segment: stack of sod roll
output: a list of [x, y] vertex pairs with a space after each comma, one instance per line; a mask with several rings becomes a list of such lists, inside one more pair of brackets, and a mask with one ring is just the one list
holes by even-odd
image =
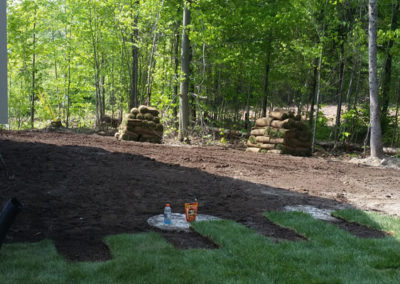
[[160, 123], [159, 112], [157, 109], [143, 105], [138, 108], [132, 108], [129, 114], [125, 118], [120, 125], [119, 130], [115, 135], [116, 138], [120, 140], [136, 141], [143, 142], [161, 143], [162, 138], [163, 134], [163, 125]]
[[281, 154], [289, 154], [299, 156], [311, 156], [311, 151], [312, 135], [306, 124], [300, 121], [301, 119], [300, 115], [295, 116], [292, 112], [280, 109], [270, 112], [269, 117], [260, 118], [256, 120], [256, 125], [252, 128], [250, 137], [247, 142], [247, 147], [246, 151], [253, 152], [264, 152]]

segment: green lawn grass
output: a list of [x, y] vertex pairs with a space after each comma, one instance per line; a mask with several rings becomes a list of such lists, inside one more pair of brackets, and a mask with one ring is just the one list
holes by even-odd
[[394, 235], [379, 239], [359, 239], [331, 224], [316, 220], [307, 214], [296, 212], [267, 212], [266, 217], [279, 225], [293, 229], [300, 234], [307, 237], [307, 240], [294, 242], [288, 241], [277, 243], [237, 223], [228, 220], [197, 223], [193, 226], [197, 232], [212, 239], [219, 245], [219, 249], [209, 250], [200, 249], [178, 250], [168, 243], [158, 233], [125, 234], [109, 236], [105, 240], [111, 251], [113, 259], [105, 262], [66, 262], [62, 256], [58, 255], [52, 242], [48, 240], [31, 244], [5, 244], [0, 251], [0, 283], [400, 283], [400, 219], [354, 210], [342, 210], [334, 213], [338, 216], [390, 232]]

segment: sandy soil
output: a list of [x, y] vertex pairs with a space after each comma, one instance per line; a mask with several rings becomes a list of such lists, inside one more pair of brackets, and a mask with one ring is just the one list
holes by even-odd
[[[201, 147], [182, 145], [157, 145], [146, 143], [118, 141], [114, 138], [95, 135], [30, 131], [18, 132], [0, 131], [0, 151], [7, 165], [8, 174], [0, 164], [0, 205], [14, 196], [25, 203], [24, 211], [19, 215], [8, 236], [7, 242], [37, 241], [47, 238], [53, 239], [59, 252], [72, 260], [101, 260], [109, 258], [109, 253], [102, 241], [103, 237], [110, 234], [143, 232], [153, 230], [146, 222], [147, 218], [161, 213], [166, 202], [171, 202], [174, 212], [183, 213], [183, 203], [198, 198], [201, 213], [237, 221], [271, 238], [295, 240], [301, 238], [292, 231], [278, 227], [261, 216], [264, 211], [281, 210], [288, 205], [310, 205], [320, 208], [334, 209], [352, 207], [400, 216], [400, 170], [386, 169], [319, 158], [307, 158], [282, 155], [247, 153], [243, 151], [219, 147]], [[193, 233], [177, 234], [160, 232], [177, 247], [197, 247], [213, 248], [212, 244]]]

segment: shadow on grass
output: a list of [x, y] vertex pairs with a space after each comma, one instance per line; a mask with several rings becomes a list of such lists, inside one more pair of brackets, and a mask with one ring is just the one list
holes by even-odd
[[[400, 246], [396, 237], [389, 237], [378, 239], [360, 239], [329, 223], [314, 219], [307, 214], [296, 212], [270, 212], [265, 215], [271, 220], [282, 226], [286, 226], [307, 237], [307, 241], [286, 241], [277, 243], [236, 222], [227, 220], [195, 223], [194, 227], [197, 232], [214, 240], [220, 247], [216, 250], [193, 249], [184, 251], [176, 249], [162, 238], [160, 234], [153, 232], [133, 234], [120, 234], [106, 237], [105, 241], [111, 250], [113, 258], [105, 262], [66, 262], [56, 251], [51, 242], [47, 240], [30, 244], [7, 244], [0, 255], [0, 280], [7, 280], [11, 283], [92, 283], [188, 283], [196, 282], [207, 283], [345, 283], [397, 283], [400, 278], [399, 267]], [[400, 221], [393, 219], [391, 223]]]

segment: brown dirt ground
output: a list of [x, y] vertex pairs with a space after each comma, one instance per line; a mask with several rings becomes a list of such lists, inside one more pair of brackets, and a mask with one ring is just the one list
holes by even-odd
[[[26, 205], [7, 236], [7, 242], [32, 242], [48, 238], [54, 240], [57, 250], [69, 260], [103, 260], [111, 257], [102, 240], [105, 235], [154, 231], [145, 221], [150, 217], [161, 213], [166, 202], [171, 202], [173, 211], [183, 213], [183, 203], [198, 198], [200, 212], [239, 222], [277, 241], [284, 239], [295, 240], [303, 238], [292, 231], [279, 227], [262, 216], [263, 211], [282, 210], [285, 205], [310, 205], [320, 208], [334, 209], [349, 207], [380, 211], [393, 215], [400, 215], [399, 200], [400, 171], [396, 170], [375, 168], [319, 158], [309, 158], [252, 153], [221, 147], [208, 147], [161, 145], [134, 142], [118, 141], [113, 137], [41, 131], [0, 131], [0, 151], [7, 165], [9, 178], [4, 167], [0, 163], [0, 207], [11, 197], [16, 197]], [[171, 233], [158, 231], [177, 248], [203, 247], [216, 248], [213, 243], [194, 233]], [[378, 233], [347, 223], [340, 223], [339, 226], [361, 237], [378, 237]]]

